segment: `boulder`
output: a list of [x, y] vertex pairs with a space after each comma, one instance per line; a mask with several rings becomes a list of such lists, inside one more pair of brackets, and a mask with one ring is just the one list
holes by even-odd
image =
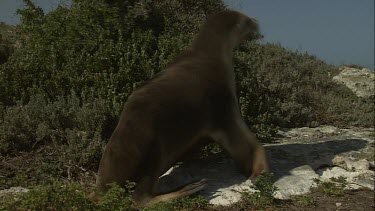
[[337, 82], [345, 85], [350, 89], [359, 97], [366, 98], [372, 96], [374, 96], [374, 71], [372, 71], [366, 68], [360, 69], [353, 68], [344, 66], [343, 66], [341, 67], [340, 68], [341, 72], [337, 75], [333, 77], [333, 80]]

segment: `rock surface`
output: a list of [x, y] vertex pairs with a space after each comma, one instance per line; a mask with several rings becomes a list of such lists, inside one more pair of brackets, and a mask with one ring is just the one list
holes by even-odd
[[344, 66], [342, 66], [341, 68], [340, 66], [341, 73], [338, 75], [333, 77], [333, 80], [339, 83], [345, 84], [348, 88], [349, 88], [359, 97], [365, 97], [363, 98], [369, 97], [374, 95], [374, 71], [372, 71], [366, 68], [360, 69], [353, 68]]
[[[274, 174], [275, 186], [279, 188], [274, 197], [282, 199], [287, 199], [294, 195], [304, 194], [309, 192], [311, 188], [316, 185], [316, 179], [326, 181], [333, 177], [343, 176], [348, 183], [347, 188], [353, 189], [366, 188], [374, 190], [374, 171], [372, 162], [374, 161], [374, 129], [362, 128], [341, 129], [330, 126], [321, 126], [316, 128], [310, 128], [286, 129], [279, 132], [280, 138], [276, 144], [270, 144], [266, 145], [266, 149], [269, 155], [270, 165], [270, 170]], [[208, 198], [210, 204], [223, 205], [228, 205], [239, 201], [241, 196], [241, 192], [247, 191], [254, 192], [251, 181], [239, 174], [235, 165], [231, 158], [224, 153], [219, 153], [206, 158], [184, 163], [173, 168], [160, 178], [160, 184], [159, 191], [164, 192], [174, 189], [203, 178], [208, 179], [206, 188], [198, 194]]]
[[274, 184], [278, 189], [278, 191], [276, 191], [275, 197], [281, 199], [287, 199], [291, 197], [289, 196], [305, 194], [309, 192], [311, 187], [315, 187], [317, 185], [315, 181], [317, 179], [319, 179], [319, 175], [315, 173], [315, 172], [309, 165], [305, 165], [303, 166], [297, 167], [289, 171], [290, 175], [284, 176], [277, 180]]

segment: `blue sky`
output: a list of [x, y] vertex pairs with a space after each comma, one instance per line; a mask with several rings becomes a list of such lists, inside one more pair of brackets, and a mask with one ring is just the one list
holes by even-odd
[[[351, 63], [358, 64], [374, 69], [374, 0], [225, 0], [230, 8], [241, 11], [247, 15], [258, 19], [262, 32], [265, 36], [262, 42], [270, 42], [279, 43], [285, 47], [294, 50], [305, 51], [318, 57], [329, 63], [338, 65]], [[22, 6], [22, 0], [0, 0], [0, 21], [12, 24], [17, 24], [19, 20], [15, 13], [16, 9]], [[34, 0], [38, 6], [41, 6], [46, 13], [51, 10], [61, 2], [66, 2], [70, 0]]]

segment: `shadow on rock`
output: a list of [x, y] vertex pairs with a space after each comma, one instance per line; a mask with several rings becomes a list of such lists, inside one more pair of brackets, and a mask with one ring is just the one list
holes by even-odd
[[[240, 174], [234, 162], [225, 152], [211, 155], [207, 158], [185, 162], [169, 170], [165, 175], [160, 178], [158, 190], [161, 192], [167, 192], [203, 178], [207, 179], [207, 186], [200, 194], [206, 197], [211, 201], [215, 198], [219, 197], [224, 198], [229, 198], [228, 205], [231, 197], [238, 197], [239, 193], [251, 184], [249, 180]], [[337, 140], [331, 140], [323, 142], [302, 144], [297, 143], [289, 144], [271, 144], [266, 146], [270, 161], [270, 170], [274, 175], [274, 179], [277, 180], [285, 176], [289, 175], [289, 171], [297, 167], [308, 165], [312, 167], [312, 169], [316, 170], [321, 167], [332, 165], [332, 160], [335, 155], [346, 152], [356, 151], [365, 147], [369, 143], [365, 140], [359, 139], [339, 139]]]
[[357, 151], [367, 146], [368, 142], [362, 139], [337, 139], [339, 140], [334, 140], [316, 143], [301, 144], [297, 143], [291, 144], [286, 144], [270, 145], [266, 147], [267, 151], [269, 155], [270, 163], [270, 168], [274, 175], [274, 179], [276, 180], [284, 176], [289, 175], [289, 171], [297, 167], [305, 165], [311, 166], [313, 170], [333, 165], [332, 161], [335, 156], [342, 153], [349, 152]]

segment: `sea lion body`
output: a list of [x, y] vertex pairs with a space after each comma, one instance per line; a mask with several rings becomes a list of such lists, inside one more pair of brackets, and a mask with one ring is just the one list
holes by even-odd
[[254, 36], [258, 29], [256, 22], [240, 13], [232, 11], [225, 11], [214, 16], [209, 19], [191, 46], [179, 56], [164, 70], [132, 93], [126, 102], [117, 126], [110, 139], [103, 154], [98, 171], [97, 184], [98, 192], [106, 191], [107, 184], [115, 182], [121, 185], [125, 185], [126, 181], [135, 181], [137, 185], [133, 198], [134, 202], [140, 206], [145, 206], [162, 201], [188, 195], [205, 187], [203, 182], [194, 183], [178, 191], [160, 195], [155, 194], [155, 187], [159, 177], [171, 167], [188, 151], [203, 140], [209, 138], [218, 142], [227, 150], [238, 163], [245, 175], [258, 175], [260, 171], [267, 170], [267, 165], [264, 150], [255, 137], [249, 130], [241, 118], [235, 88], [235, 78], [232, 63], [232, 50], [247, 36]]

